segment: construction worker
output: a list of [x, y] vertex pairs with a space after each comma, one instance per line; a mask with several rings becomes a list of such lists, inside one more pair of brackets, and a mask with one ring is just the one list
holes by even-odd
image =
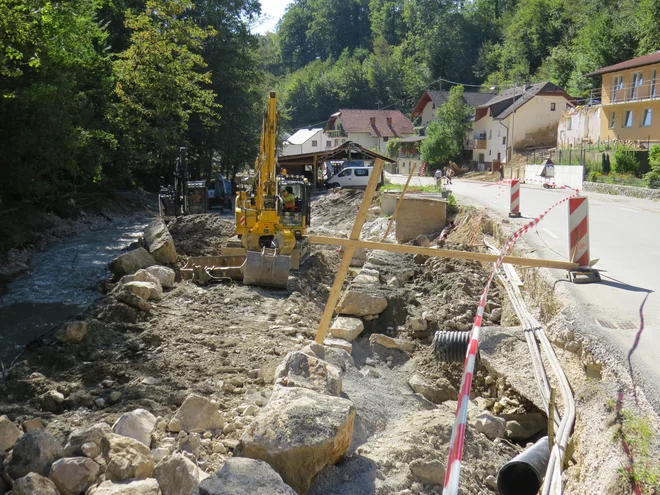
[[292, 187], [288, 186], [287, 185], [286, 189], [282, 189], [281, 196], [283, 201], [284, 211], [295, 211], [295, 197]]
[[438, 168], [435, 172], [434, 176], [435, 180], [436, 186], [440, 186], [442, 181], [443, 173], [442, 169], [440, 168]]

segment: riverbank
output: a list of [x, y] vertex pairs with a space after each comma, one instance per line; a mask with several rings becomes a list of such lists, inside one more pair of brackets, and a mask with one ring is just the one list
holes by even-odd
[[0, 298], [4, 295], [10, 282], [29, 270], [35, 255], [54, 243], [85, 230], [94, 230], [118, 219], [138, 215], [151, 216], [157, 212], [156, 195], [137, 191], [131, 191], [112, 194], [86, 194], [41, 205], [34, 205], [30, 203], [4, 204], [0, 208]]

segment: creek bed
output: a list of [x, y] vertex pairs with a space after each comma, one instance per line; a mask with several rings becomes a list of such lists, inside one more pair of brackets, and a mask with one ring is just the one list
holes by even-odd
[[84, 310], [100, 296], [99, 283], [109, 276], [108, 263], [139, 238], [149, 221], [149, 217], [141, 216], [115, 220], [100, 228], [82, 232], [68, 239], [53, 245], [35, 256], [29, 272], [12, 282], [4, 296], [0, 297], [0, 363], [7, 367], [25, 344], [49, 329], [62, 323]]

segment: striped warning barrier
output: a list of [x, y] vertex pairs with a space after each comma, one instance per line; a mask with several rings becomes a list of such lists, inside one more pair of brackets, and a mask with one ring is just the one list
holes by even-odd
[[586, 197], [573, 196], [569, 200], [569, 251], [572, 261], [583, 267], [589, 266], [590, 259], [589, 254], [589, 237], [588, 214], [588, 201]]
[[520, 208], [520, 181], [516, 179], [512, 179], [510, 185], [511, 198], [510, 201], [510, 208], [509, 217], [517, 218], [521, 217]]
[[451, 438], [443, 491], [443, 495], [458, 495], [458, 491], [464, 439], [467, 421], [467, 410], [475, 364], [482, 321], [489, 290], [505, 255], [517, 240], [537, 225], [551, 210], [575, 197], [577, 190], [574, 195], [565, 197], [516, 231], [506, 242], [495, 264], [479, 301], [476, 315], [474, 320], [464, 364], [464, 370], [461, 383], [456, 411], [456, 415]]

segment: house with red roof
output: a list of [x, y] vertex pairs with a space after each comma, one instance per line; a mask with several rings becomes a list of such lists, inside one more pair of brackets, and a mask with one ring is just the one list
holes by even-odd
[[387, 142], [393, 138], [402, 138], [416, 134], [412, 122], [398, 110], [373, 110], [351, 109], [340, 109], [339, 111], [331, 115], [325, 127], [325, 149], [331, 149], [347, 141], [351, 141], [384, 154], [386, 150]]

